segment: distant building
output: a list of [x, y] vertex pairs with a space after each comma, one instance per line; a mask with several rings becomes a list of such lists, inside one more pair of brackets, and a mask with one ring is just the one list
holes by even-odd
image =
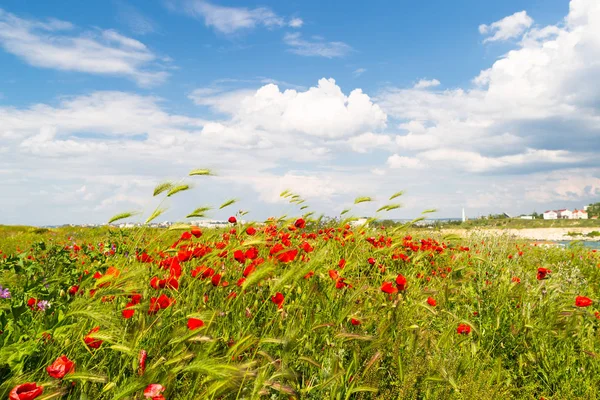
[[556, 211], [550, 210], [549, 211], [545, 211], [543, 214], [543, 219], [548, 220], [554, 220], [558, 218], [558, 214]]
[[368, 220], [367, 218], [363, 217], [362, 217], [350, 222], [349, 225], [353, 226], [351, 227], [356, 227], [364, 225]]
[[558, 219], [573, 219], [573, 216], [571, 211], [567, 209], [556, 210]]
[[579, 210], [575, 209], [572, 214], [572, 218], [575, 219], [588, 219], [588, 213], [584, 210]]
[[535, 218], [531, 215], [523, 215], [519, 217], [521, 218], [519, 219], [528, 220], [532, 220]]

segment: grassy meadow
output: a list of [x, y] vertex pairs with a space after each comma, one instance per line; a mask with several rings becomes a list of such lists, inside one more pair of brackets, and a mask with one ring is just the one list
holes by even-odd
[[14, 399], [350, 399], [594, 399], [600, 397], [600, 314], [597, 310], [600, 276], [600, 254], [585, 248], [544, 248], [503, 238], [447, 237], [408, 227], [384, 228], [351, 227], [347, 220], [323, 225], [307, 216], [267, 221], [263, 224], [241, 223], [232, 216], [228, 229], [201, 229], [180, 224], [169, 229], [61, 228], [0, 227], [0, 397]]

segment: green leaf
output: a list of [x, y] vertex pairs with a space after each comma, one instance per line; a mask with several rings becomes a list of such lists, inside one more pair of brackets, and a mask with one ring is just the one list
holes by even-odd
[[186, 216], [186, 218], [192, 218], [196, 217], [197, 218], [201, 218], [205, 217], [205, 212], [211, 209], [211, 207], [205, 207], [207, 206], [203, 207], [200, 207], [196, 209], [191, 213]]
[[404, 194], [406, 192], [402, 191], [401, 191], [394, 193], [389, 199], [389, 200], [393, 200], [393, 199], [398, 197]]
[[214, 174], [208, 169], [195, 169], [189, 172], [189, 176], [211, 176]]
[[64, 380], [86, 381], [100, 383], [104, 383], [107, 381], [107, 377], [102, 375], [96, 375], [88, 373], [82, 372], [78, 372], [74, 373], [65, 375]]
[[171, 197], [173, 195], [182, 191], [190, 190], [191, 186], [187, 184], [182, 184], [173, 187], [170, 189], [167, 195], [167, 197]]
[[166, 208], [157, 208], [148, 218], [145, 222], [145, 224], [147, 224], [158, 217], [162, 214], [168, 209]]
[[222, 209], [231, 205], [237, 202], [237, 199], [231, 199], [227, 201], [220, 206], [219, 209]]
[[391, 204], [385, 205], [379, 208], [376, 212], [384, 211], [389, 211], [400, 208], [401, 206], [401, 204], [397, 203], [395, 204]]
[[165, 182], [158, 184], [155, 188], [153, 194], [153, 196], [156, 196], [172, 188], [173, 186], [174, 185], [170, 182]]
[[108, 224], [110, 224], [116, 221], [123, 219], [129, 218], [136, 215], [140, 214], [140, 212], [138, 211], [133, 211], [129, 212], [126, 212], [120, 213], [112, 217], [108, 222]]
[[370, 197], [366, 196], [361, 196], [363, 197], [358, 197], [354, 200], [354, 204], [360, 204], [360, 203], [373, 201], [374, 200]]

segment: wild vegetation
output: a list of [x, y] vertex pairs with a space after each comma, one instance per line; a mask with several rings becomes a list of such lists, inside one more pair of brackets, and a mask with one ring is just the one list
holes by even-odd
[[[421, 231], [409, 231], [409, 225], [390, 228], [352, 227], [350, 218], [325, 227], [308, 214], [256, 223], [242, 222], [239, 214], [230, 216], [228, 229], [201, 229], [183, 224], [168, 229], [63, 229], [2, 228], [0, 242], [0, 396], [12, 399], [357, 399], [439, 399], [453, 398], [594, 399], [600, 396], [600, 313], [596, 308], [600, 277], [600, 254], [585, 248], [544, 248], [500, 238], [419, 237]], [[172, 184], [157, 195], [187, 190]], [[303, 200], [289, 192], [282, 195], [303, 207]]]

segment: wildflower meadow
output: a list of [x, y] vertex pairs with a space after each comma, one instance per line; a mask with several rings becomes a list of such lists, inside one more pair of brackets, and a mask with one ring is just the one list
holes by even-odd
[[[545, 248], [503, 237], [445, 236], [439, 232], [413, 228], [412, 224], [383, 229], [374, 222], [382, 213], [397, 208], [397, 192], [368, 224], [357, 225], [347, 211], [333, 221], [315, 217], [300, 197], [286, 191], [281, 195], [297, 206], [297, 215], [256, 222], [244, 221], [244, 212], [232, 212], [225, 229], [205, 229], [182, 222], [164, 230], [150, 227], [86, 229], [0, 229], [0, 397], [12, 399], [443, 399], [594, 399], [600, 397], [600, 310], [597, 306], [600, 277], [600, 253], [583, 247]], [[183, 196], [192, 185], [168, 182], [156, 186], [155, 197]], [[202, 219], [210, 207], [200, 207], [187, 216]], [[148, 224], [164, 210], [159, 207], [144, 220]], [[200, 179], [210, 171], [194, 170], [191, 179]], [[113, 217], [114, 221], [135, 216], [129, 212]], [[223, 203], [221, 209], [234, 209], [234, 200]], [[358, 197], [356, 203], [372, 200]]]

